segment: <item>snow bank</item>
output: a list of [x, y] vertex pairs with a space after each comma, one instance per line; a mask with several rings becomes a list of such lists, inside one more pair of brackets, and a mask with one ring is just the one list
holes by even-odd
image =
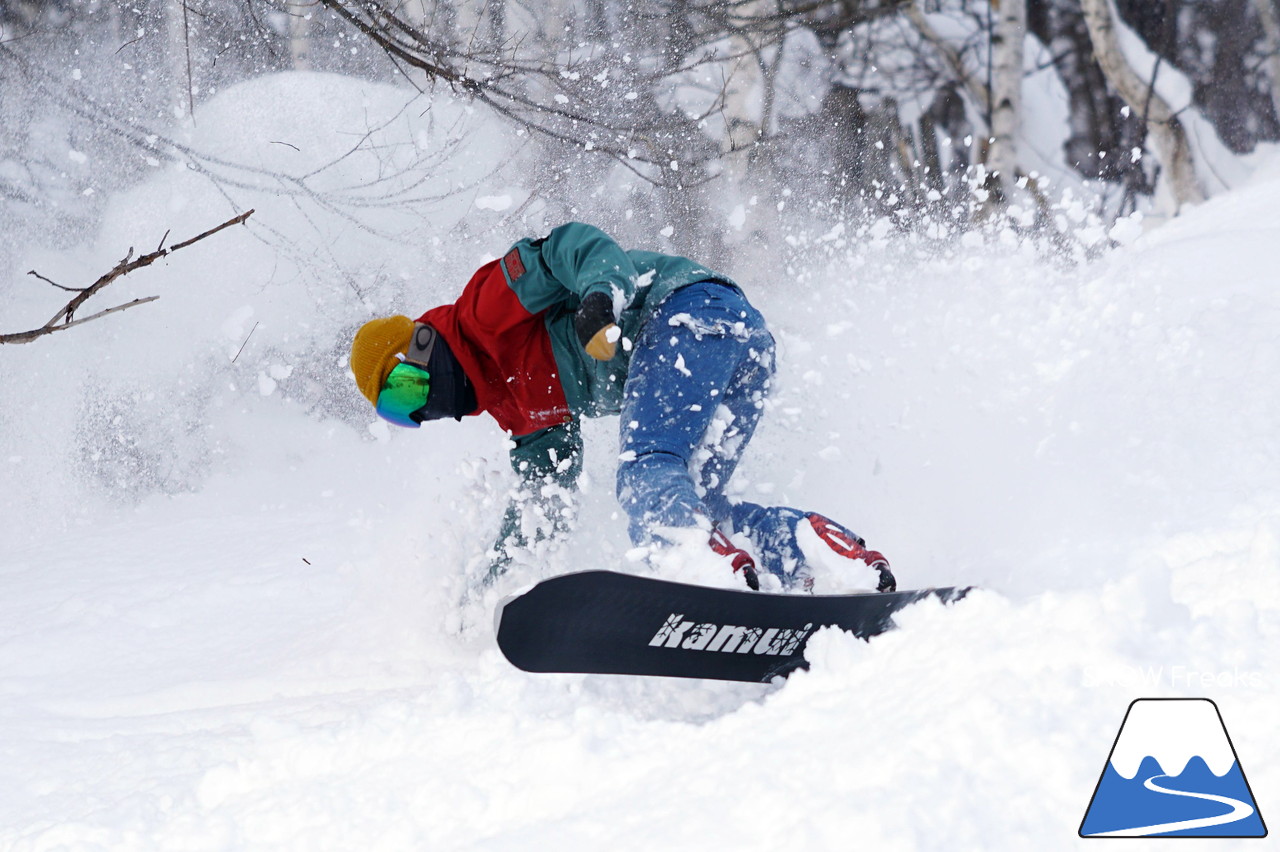
[[[519, 162], [520, 152], [493, 120], [443, 92], [426, 97], [391, 86], [320, 73], [289, 73], [242, 83], [212, 100], [195, 117], [183, 164], [159, 169], [156, 178], [112, 199], [102, 231], [83, 253], [55, 255], [37, 251], [20, 261], [3, 296], [6, 331], [37, 327], [65, 302], [65, 294], [17, 274], [30, 267], [65, 285], [89, 283], [133, 250], [135, 255], [194, 236], [250, 208], [256, 211], [246, 226], [226, 230], [114, 283], [98, 297], [100, 308], [155, 294], [159, 301], [26, 347], [7, 347], [0, 391], [10, 403], [1, 415], [0, 455], [23, 486], [0, 493], [0, 537], [28, 536], [32, 516], [74, 517], [104, 491], [113, 499], [198, 490], [214, 472], [258, 466], [259, 459], [306, 451], [286, 439], [295, 422], [283, 411], [364, 423], [345, 366], [351, 331], [370, 316], [428, 306], [448, 294], [460, 276], [468, 275], [479, 255], [453, 250], [466, 233], [492, 224], [494, 219], [468, 213], [481, 184], [502, 183], [501, 167]], [[263, 423], [279, 424], [282, 443], [262, 441]]]
[[[815, 507], [849, 523], [890, 556], [904, 586], [973, 581], [985, 587], [952, 608], [926, 602], [902, 614], [900, 630], [866, 643], [826, 630], [809, 643], [812, 670], [773, 686], [523, 674], [504, 663], [491, 638], [492, 602], [540, 573], [625, 564], [625, 529], [612, 500], [613, 421], [590, 423], [582, 528], [565, 550], [479, 594], [465, 581], [496, 529], [505, 480], [502, 435], [484, 422], [394, 434], [374, 426], [344, 376], [345, 333], [373, 311], [448, 297], [468, 267], [518, 235], [463, 239], [438, 269], [426, 223], [392, 207], [357, 219], [252, 182], [231, 205], [187, 168], [121, 197], [91, 254], [25, 261], [69, 281], [110, 264], [138, 234], [195, 232], [238, 209], [258, 207], [250, 226], [185, 251], [116, 298], [161, 292], [159, 303], [1, 355], [0, 463], [6, 467], [0, 508], [0, 847], [8, 849], [633, 849], [713, 847], [839, 849], [1061, 848], [1071, 844], [1126, 708], [1135, 696], [1202, 696], [1216, 699], [1262, 811], [1280, 799], [1276, 650], [1280, 645], [1280, 508], [1276, 394], [1264, 391], [1280, 363], [1276, 337], [1280, 180], [1266, 176], [1092, 262], [1068, 267], [1017, 241], [932, 248], [912, 239], [853, 239], [853, 250], [776, 282], [732, 268], [773, 322], [782, 346], [779, 388], [736, 486], [752, 497]], [[304, 173], [343, 152], [343, 128], [393, 126], [419, 115], [376, 87], [328, 78], [275, 77], [223, 94], [195, 124], [205, 152]], [[478, 170], [476, 198], [440, 211], [441, 228], [479, 215], [473, 200], [511, 194], [510, 183]], [[366, 186], [385, 159], [372, 151], [324, 192]], [[10, 296], [7, 309], [33, 309], [37, 296]]]

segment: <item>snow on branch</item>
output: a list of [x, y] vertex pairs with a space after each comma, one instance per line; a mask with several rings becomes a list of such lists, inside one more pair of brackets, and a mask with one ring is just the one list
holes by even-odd
[[76, 326], [121, 311], [157, 300], [160, 296], [150, 296], [132, 300], [78, 319], [74, 315], [87, 301], [116, 280], [233, 225], [244, 223], [255, 211], [251, 209], [196, 236], [168, 248], [162, 246], [167, 233], [156, 250], [144, 255], [133, 257], [134, 248], [130, 247], [125, 257], [113, 268], [101, 276], [92, 284], [83, 288], [71, 288], [59, 285], [32, 269], [29, 274], [59, 289], [76, 294], [43, 326], [27, 331], [0, 335], [0, 345], [28, 343], [52, 333]]

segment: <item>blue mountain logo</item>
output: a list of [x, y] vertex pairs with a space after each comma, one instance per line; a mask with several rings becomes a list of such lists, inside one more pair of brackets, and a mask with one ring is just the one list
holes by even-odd
[[1130, 705], [1078, 833], [1083, 837], [1264, 837], [1268, 834], [1215, 702], [1208, 699], [1137, 699]]

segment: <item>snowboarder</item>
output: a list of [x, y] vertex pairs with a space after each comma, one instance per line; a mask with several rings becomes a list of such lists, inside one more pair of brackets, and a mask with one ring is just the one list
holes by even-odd
[[[774, 368], [774, 341], [762, 317], [732, 280], [683, 257], [623, 249], [602, 230], [582, 223], [567, 223], [542, 238], [519, 240], [504, 256], [477, 269], [456, 302], [431, 309], [415, 320], [398, 315], [369, 321], [355, 334], [349, 362], [360, 391], [386, 421], [411, 428], [431, 420], [489, 414], [511, 435], [510, 460], [525, 486], [508, 506], [493, 556], [492, 574], [500, 573], [530, 542], [564, 534], [570, 526], [574, 492], [583, 461], [579, 417], [620, 413], [621, 453], [616, 475], [617, 497], [629, 516], [629, 534], [635, 546], [708, 546], [754, 589], [759, 587], [757, 565], [780, 578], [784, 588], [812, 587], [814, 566], [834, 555], [864, 563], [881, 592], [896, 588], [887, 560], [846, 528], [817, 513], [727, 499], [724, 490], [761, 416]], [[741, 534], [756, 558], [728, 537]]]

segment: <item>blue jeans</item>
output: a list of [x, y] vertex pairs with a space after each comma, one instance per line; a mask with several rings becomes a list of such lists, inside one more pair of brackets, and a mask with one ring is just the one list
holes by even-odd
[[724, 491], [759, 422], [774, 371], [775, 344], [762, 316], [737, 289], [713, 282], [701, 282], [681, 288], [666, 298], [642, 329], [631, 360], [620, 418], [621, 458], [617, 473], [617, 498], [630, 517], [629, 535], [638, 547], [662, 540], [661, 529], [720, 526], [746, 535], [754, 545], [761, 567], [787, 580], [801, 558], [794, 530], [807, 513], [785, 507], [766, 507], [743, 501], [731, 503]]

